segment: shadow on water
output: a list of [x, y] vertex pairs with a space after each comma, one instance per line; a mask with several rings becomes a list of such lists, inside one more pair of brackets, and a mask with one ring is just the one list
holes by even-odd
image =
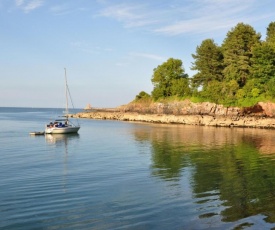
[[194, 203], [201, 205], [200, 210], [205, 210], [199, 214], [199, 219], [205, 219], [212, 218], [219, 215], [221, 222], [234, 223], [236, 228], [250, 227], [260, 222], [266, 226], [271, 223], [275, 223], [275, 141], [275, 132], [271, 130], [247, 129], [235, 129], [223, 128], [178, 126], [160, 125], [156, 126], [152, 125], [142, 129], [136, 129], [134, 134], [136, 142], [147, 143], [151, 146], [151, 154], [152, 158], [151, 173], [154, 176], [166, 181], [172, 181], [180, 183], [183, 176], [183, 172], [187, 170], [192, 171], [189, 180], [194, 199]]

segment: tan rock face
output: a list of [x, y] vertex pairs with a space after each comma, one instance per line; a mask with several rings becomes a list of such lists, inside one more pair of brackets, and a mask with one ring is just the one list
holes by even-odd
[[262, 109], [264, 114], [267, 116], [271, 117], [275, 117], [275, 103], [266, 102], [268, 103], [259, 102], [258, 104], [261, 108]]
[[186, 115], [207, 115], [226, 116], [249, 115], [258, 116], [262, 116], [275, 117], [275, 103], [265, 102], [260, 102], [254, 106], [244, 108], [234, 107], [227, 107], [213, 103], [207, 102], [198, 103], [194, 103], [189, 100], [179, 102], [159, 103], [153, 103], [146, 105], [139, 103], [131, 103], [131, 104], [119, 107], [119, 111], [130, 112], [135, 112], [149, 114], [163, 114]]
[[120, 107], [112, 111], [108, 110], [104, 111], [104, 110], [89, 112], [85, 112], [74, 115], [76, 117], [94, 119], [102, 119], [128, 121], [137, 121], [159, 123], [172, 123], [194, 125], [212, 126], [233, 127], [242, 127], [265, 128], [275, 128], [275, 104], [271, 103], [266, 103], [260, 102], [254, 106], [245, 108], [231, 107], [226, 107], [212, 103], [207, 102], [199, 103], [193, 103], [188, 100], [182, 102], [168, 103], [153, 103], [146, 106], [132, 103], [128, 105]]

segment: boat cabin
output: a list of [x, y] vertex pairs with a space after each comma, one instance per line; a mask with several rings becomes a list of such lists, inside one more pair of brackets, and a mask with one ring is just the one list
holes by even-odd
[[68, 127], [69, 125], [69, 123], [67, 119], [60, 119], [56, 120], [53, 122], [49, 122], [51, 123], [47, 124], [47, 127], [51, 128], [53, 127], [57, 127], [59, 128], [64, 127]]

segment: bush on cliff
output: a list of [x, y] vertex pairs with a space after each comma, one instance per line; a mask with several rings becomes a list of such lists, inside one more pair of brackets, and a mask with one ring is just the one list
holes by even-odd
[[148, 93], [144, 92], [146, 91], [142, 91], [137, 95], [136, 96], [135, 101], [148, 100], [149, 99], [150, 101], [151, 97]]

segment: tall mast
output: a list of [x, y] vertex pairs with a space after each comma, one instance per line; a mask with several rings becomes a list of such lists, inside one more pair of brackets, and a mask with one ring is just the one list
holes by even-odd
[[66, 68], [64, 68], [65, 72], [65, 88], [66, 102], [66, 111], [65, 109], [66, 113], [66, 116], [68, 116], [68, 112], [69, 114], [68, 109], [68, 97], [67, 86], [68, 88], [67, 83]]

